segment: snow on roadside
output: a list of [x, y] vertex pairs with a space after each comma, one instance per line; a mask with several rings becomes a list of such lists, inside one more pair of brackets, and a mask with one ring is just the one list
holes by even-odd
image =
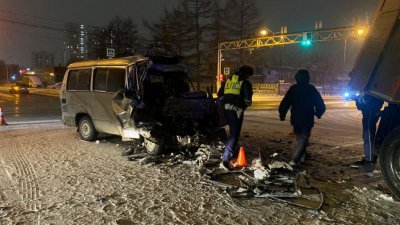
[[[370, 190], [350, 190], [345, 193], [345, 201], [329, 212], [317, 212], [298, 208], [274, 202], [268, 199], [233, 199], [215, 187], [200, 180], [197, 175], [195, 166], [181, 165], [172, 166], [142, 165], [136, 161], [129, 161], [120, 155], [125, 143], [118, 145], [111, 139], [101, 139], [98, 143], [81, 141], [73, 128], [68, 128], [61, 125], [41, 124], [28, 124], [23, 130], [15, 127], [0, 129], [0, 135], [4, 138], [0, 150], [0, 224], [14, 224], [18, 223], [41, 224], [244, 224], [351, 224], [357, 221], [371, 223], [385, 221], [384, 215], [389, 214], [386, 221], [396, 225], [399, 220], [390, 204], [383, 204], [383, 200], [374, 200], [378, 195], [375, 191], [370, 195]], [[372, 218], [368, 214], [371, 210], [375, 210]]]
[[[120, 156], [121, 148], [110, 142], [96, 144], [79, 140], [77, 135], [72, 128], [41, 127], [32, 124], [29, 129], [13, 129], [0, 131], [1, 135], [5, 138], [4, 144], [0, 151], [0, 157], [4, 163], [0, 168], [7, 167], [11, 177], [8, 182], [0, 184], [1, 189], [9, 186], [0, 205], [4, 204], [5, 210], [0, 216], [0, 224], [7, 223], [102, 224], [110, 223], [115, 224], [127, 223], [136, 224], [198, 224], [204, 221], [211, 224], [227, 224], [264, 223], [268, 221], [283, 222], [283, 218], [274, 216], [274, 211], [286, 211], [283, 205], [267, 206], [266, 210], [259, 215], [244, 207], [238, 205], [226, 195], [222, 194], [214, 187], [204, 183], [199, 180], [194, 167], [183, 165], [172, 167], [142, 166], [138, 163], [129, 161]], [[301, 211], [296, 208], [293, 212], [294, 217], [292, 223], [301, 216]]]

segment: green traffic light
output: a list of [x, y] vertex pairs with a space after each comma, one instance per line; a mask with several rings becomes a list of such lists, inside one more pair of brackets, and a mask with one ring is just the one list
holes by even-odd
[[311, 46], [312, 43], [311, 40], [305, 40], [301, 42], [301, 45], [306, 47]]

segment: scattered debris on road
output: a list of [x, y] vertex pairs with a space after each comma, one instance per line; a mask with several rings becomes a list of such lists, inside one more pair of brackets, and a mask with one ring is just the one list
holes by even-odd
[[224, 143], [220, 142], [212, 145], [201, 144], [197, 149], [185, 149], [167, 155], [155, 156], [148, 155], [142, 145], [138, 145], [135, 150], [131, 147], [123, 149], [122, 154], [127, 156], [128, 160], [138, 162], [142, 165], [161, 165], [172, 166], [182, 164], [195, 166], [198, 170], [199, 177], [207, 183], [214, 185], [220, 188], [230, 196], [236, 198], [269, 198], [281, 202], [304, 208], [316, 210], [320, 210], [323, 204], [323, 195], [321, 191], [310, 184], [310, 178], [304, 171], [300, 172], [296, 170], [286, 163], [275, 159], [278, 155], [278, 153], [271, 155], [271, 161], [268, 165], [260, 152], [258, 157], [252, 161], [251, 166], [236, 170], [228, 171], [220, 167], [221, 155], [225, 148]]

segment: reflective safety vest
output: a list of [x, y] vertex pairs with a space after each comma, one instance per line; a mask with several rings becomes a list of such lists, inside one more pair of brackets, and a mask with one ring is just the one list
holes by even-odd
[[227, 80], [225, 84], [224, 91], [224, 95], [229, 94], [236, 95], [240, 95], [240, 91], [243, 81], [239, 81], [239, 76], [237, 75], [233, 75], [232, 78]]

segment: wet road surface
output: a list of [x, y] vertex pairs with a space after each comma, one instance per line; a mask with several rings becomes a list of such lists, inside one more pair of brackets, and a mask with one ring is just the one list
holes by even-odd
[[34, 94], [10, 94], [6, 91], [0, 91], [0, 106], [5, 117], [7, 122], [12, 124], [13, 123], [32, 121], [51, 120], [56, 120], [61, 118], [60, 101], [58, 97]]

